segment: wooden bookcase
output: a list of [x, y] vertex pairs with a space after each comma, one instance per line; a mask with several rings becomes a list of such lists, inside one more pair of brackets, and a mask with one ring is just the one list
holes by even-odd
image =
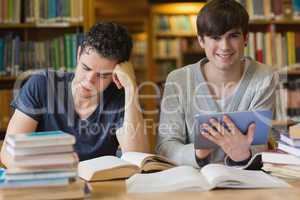
[[[173, 54], [164, 53], [158, 56], [157, 49], [159, 43], [164, 43], [165, 40], [170, 41], [174, 41], [174, 45], [179, 49], [180, 41], [182, 40], [190, 42], [197, 40], [196, 36], [195, 27], [190, 27], [191, 29], [185, 31], [163, 30], [163, 31], [158, 28], [158, 18], [162, 16], [175, 18], [176, 22], [176, 17], [190, 19], [191, 16], [195, 16], [204, 3], [160, 3], [158, 4], [151, 4], [147, 30], [148, 37], [147, 38], [147, 61], [148, 59], [147, 68], [147, 82], [145, 85], [145, 110], [144, 114], [145, 122], [148, 132], [152, 151], [153, 151], [156, 143], [156, 136], [159, 118], [159, 107], [162, 96], [164, 82], [168, 73], [173, 69], [181, 67], [188, 62], [192, 63], [192, 60], [185, 60], [185, 55], [191, 55], [195, 57], [203, 56], [201, 49], [197, 49], [186, 48], [184, 52], [181, 49]], [[163, 64], [165, 63], [171, 63], [169, 64]]]
[[197, 43], [195, 22], [197, 13], [204, 4], [205, 3], [167, 3], [165, 4], [155, 4], [151, 6], [150, 19], [150, 24], [151, 28], [149, 28], [149, 50], [150, 64], [151, 68], [149, 70], [153, 81], [157, 83], [163, 83], [168, 73], [172, 70], [192, 62], [191, 59], [188, 63], [184, 62], [184, 56], [188, 53], [198, 55], [204, 53], [196, 47], [195, 43]]
[[[0, 23], [0, 38], [4, 38], [9, 35], [18, 36], [21, 42], [41, 42], [41, 43], [71, 34], [82, 33], [89, 29], [95, 21], [94, 12], [94, 0], [63, 0], [64, 6], [69, 6], [67, 9], [70, 15], [64, 19], [58, 19], [58, 15], [56, 20], [40, 21], [40, 19], [36, 19], [29, 23], [24, 13], [25, 6], [24, 4], [28, 1], [22, 0], [19, 9], [21, 13], [19, 21], [10, 21], [6, 19], [4, 21], [3, 14]], [[4, 72], [2, 71], [0, 78], [0, 132], [4, 133], [11, 115], [10, 103], [12, 99], [14, 84], [21, 72], [17, 74]], [[44, 17], [45, 13], [41, 11], [34, 10], [33, 15]], [[14, 10], [10, 11], [5, 10], [5, 12], [11, 12], [14, 14]], [[14, 3], [18, 1], [12, 1], [12, 5], [15, 6]], [[22, 66], [27, 70], [28, 66]], [[78, 17], [78, 20], [71, 20], [75, 18]], [[41, 6], [41, 1], [39, 1], [39, 2]], [[11, 15], [11, 13], [6, 15]], [[75, 15], [80, 13], [80, 15]], [[48, 7], [48, 11], [50, 12]], [[73, 10], [77, 9], [77, 11]]]
[[148, 78], [157, 86], [150, 91], [154, 96], [157, 96], [148, 104], [152, 111], [153, 122], [155, 123], [157, 128], [160, 101], [162, 97], [163, 89], [163, 85], [169, 72], [184, 65], [193, 63], [197, 59], [203, 57], [204, 53], [197, 44], [196, 30], [195, 23], [196, 15], [204, 4], [205, 3], [160, 3], [151, 5], [150, 12], [149, 34], [148, 43], [149, 45], [148, 52], [149, 59]]

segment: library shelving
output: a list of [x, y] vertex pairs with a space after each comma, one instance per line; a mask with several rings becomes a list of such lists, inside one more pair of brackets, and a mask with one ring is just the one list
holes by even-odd
[[137, 81], [137, 84], [140, 84], [147, 79], [147, 54], [147, 33], [145, 32], [139, 32], [141, 33], [136, 33], [132, 34], [133, 42], [133, 46], [131, 58], [135, 72], [136, 77]]
[[150, 14], [151, 29], [150, 30], [150, 41], [149, 41], [151, 52], [150, 54], [152, 62], [150, 66], [152, 66], [150, 70], [151, 70], [155, 77], [154, 81], [157, 83], [163, 83], [168, 73], [177, 68], [193, 62], [191, 58], [186, 59], [186, 57], [196, 57], [193, 59], [199, 59], [199, 55], [203, 55], [203, 51], [199, 47], [196, 35], [196, 17], [198, 12], [205, 3], [168, 3], [164, 4], [157, 4], [151, 5]]
[[33, 1], [29, 0], [1, 0], [0, 13], [0, 96], [1, 100], [0, 106], [1, 110], [0, 115], [0, 132], [5, 132], [11, 113], [10, 105], [13, 95], [14, 82], [18, 79], [19, 75], [28, 70], [32, 70], [44, 68], [49, 68], [71, 70], [74, 68], [76, 61], [76, 51], [78, 44], [82, 41], [83, 34], [94, 22], [94, 0], [60, 0], [56, 1], [48, 0], [37, 0]]
[[273, 66], [275, 70], [279, 72], [280, 76], [280, 84], [279, 84], [276, 96], [276, 118], [280, 123], [287, 122], [291, 119], [299, 122], [300, 110], [300, 105], [297, 100], [297, 96], [300, 92], [297, 82], [300, 80], [299, 66], [300, 60], [300, 19], [299, 17], [300, 9], [299, 5], [300, 1], [294, 0], [267, 0], [263, 1], [251, 0], [239, 0], [247, 10], [250, 16], [250, 26], [248, 38], [248, 44], [245, 50], [245, 54], [263, 63]]
[[152, 91], [157, 97], [151, 103], [153, 114], [154, 121], [158, 121], [159, 106], [162, 95], [164, 83], [169, 72], [175, 69], [194, 62], [204, 56], [204, 53], [198, 44], [196, 33], [196, 22], [195, 22], [197, 14], [204, 3], [190, 2], [185, 2], [183, 3], [159, 3], [150, 5], [149, 36], [148, 41], [149, 47], [148, 57], [149, 55], [149, 67], [148, 69], [149, 79], [154, 82], [159, 90], [155, 89]]
[[300, 15], [300, 1], [296, 0], [266, 0], [262, 1], [258, 0], [238, 0], [247, 10], [250, 16], [250, 31], [248, 37], [248, 44], [245, 50], [245, 54], [259, 61], [278, 68], [292, 65], [300, 62]]

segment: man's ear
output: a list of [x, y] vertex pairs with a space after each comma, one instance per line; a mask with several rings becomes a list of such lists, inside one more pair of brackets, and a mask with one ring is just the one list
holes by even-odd
[[79, 60], [81, 50], [81, 46], [79, 44], [77, 51], [77, 57], [76, 60], [78, 64]]
[[201, 48], [204, 49], [204, 38], [203, 40], [201, 36], [197, 36], [198, 42]]
[[245, 34], [244, 35], [244, 46], [247, 46], [249, 37], [249, 34], [247, 33]]

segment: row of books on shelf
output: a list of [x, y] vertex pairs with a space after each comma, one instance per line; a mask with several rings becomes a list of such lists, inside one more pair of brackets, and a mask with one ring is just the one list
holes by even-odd
[[[253, 58], [258, 61], [266, 64], [272, 66], [281, 67], [294, 64], [300, 62], [300, 32], [293, 32], [289, 31], [283, 33], [279, 32], [274, 34], [273, 36], [271, 32], [249, 32], [249, 38], [247, 46], [245, 48], [245, 55]], [[200, 52], [202, 51], [197, 40], [196, 35], [195, 38], [158, 38], [155, 44], [155, 58], [179, 58], [183, 53], [188, 51], [193, 52]]]
[[158, 39], [156, 43], [156, 45], [155, 58], [159, 59], [160, 58], [176, 58], [180, 57], [181, 53], [180, 54], [181, 48], [180, 41], [182, 40], [178, 39]]
[[0, 23], [16, 24], [21, 23], [38, 23], [61, 22], [83, 22], [83, 6], [84, 0], [23, 0], [0, 0]]
[[281, 73], [280, 76], [281, 78], [279, 86], [277, 90], [276, 91], [276, 118], [280, 120], [286, 120], [287, 118], [291, 118], [296, 121], [299, 121], [300, 117], [300, 80], [298, 75], [292, 75]]
[[281, 19], [285, 17], [292, 17], [298, 19], [300, 18], [300, 2], [297, 0], [236, 0], [239, 2], [245, 7], [249, 14], [251, 20], [252, 19], [270, 19], [274, 18], [277, 19]]
[[260, 62], [265, 63], [271, 66], [279, 67], [279, 68], [290, 65], [300, 62], [300, 32], [289, 32], [282, 33], [278, 32], [273, 35], [269, 32], [250, 32], [249, 35], [248, 43], [245, 49], [245, 55], [249, 56], [255, 59]]
[[[293, 19], [297, 20], [300, 19], [300, 2], [297, 0], [292, 0], [288, 1], [284, 0], [236, 0], [239, 2], [246, 8], [249, 14], [251, 20], [262, 19], [266, 20], [275, 19]], [[154, 30], [158, 33], [187, 33], [191, 34], [196, 33], [196, 21], [197, 15], [195, 14], [176, 15], [164, 14], [159, 14], [154, 17]]]
[[154, 22], [155, 26], [154, 29], [157, 33], [164, 32], [184, 33], [196, 33], [196, 15], [158, 15], [154, 17]]
[[8, 135], [5, 145], [6, 150], [11, 157], [11, 162], [6, 170], [2, 170], [2, 180], [0, 183], [0, 196], [4, 199], [10, 200], [15, 199], [41, 199], [45, 199], [45, 195], [49, 199], [58, 199], [83, 198], [85, 194], [84, 191], [85, 183], [78, 179], [77, 167], [79, 162], [77, 154], [74, 152], [75, 136], [59, 131], [51, 131], [49, 132], [39, 132], [24, 134], [12, 134]]
[[200, 47], [197, 39], [195, 35], [195, 38], [185, 38], [165, 39], [157, 39], [156, 45], [155, 48], [155, 57], [156, 59], [173, 58], [177, 58], [181, 57], [183, 53], [190, 52], [198, 53], [202, 51], [203, 51]]
[[21, 38], [18, 36], [12, 37], [14, 36], [10, 35], [4, 38], [0, 38], [0, 75], [16, 75], [20, 72], [28, 69], [49, 68], [59, 69], [62, 68], [70, 71], [75, 67], [76, 63], [76, 54], [78, 45], [82, 42], [83, 38], [83, 34], [77, 33], [79, 34], [66, 34], [62, 36], [49, 40], [43, 41], [21, 41]]
[[[145, 72], [146, 68], [146, 64], [147, 60], [146, 61], [147, 47], [147, 41], [145, 40], [135, 40], [133, 37], [134, 42], [133, 43], [133, 47], [131, 56], [131, 60], [133, 64], [134, 69], [136, 69], [136, 76], [138, 79], [141, 78], [140, 80], [146, 80], [139, 75], [146, 73]], [[138, 73], [139, 70], [139, 72], [144, 71], [143, 73]]]
[[145, 55], [147, 50], [147, 41], [145, 40], [134, 40], [133, 38], [134, 42], [133, 43], [132, 54], [137, 55]]

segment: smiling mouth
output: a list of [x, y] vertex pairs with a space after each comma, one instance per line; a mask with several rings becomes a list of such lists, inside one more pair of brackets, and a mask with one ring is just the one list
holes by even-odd
[[222, 58], [228, 58], [232, 56], [234, 54], [232, 53], [228, 54], [215, 54], [218, 56]]

